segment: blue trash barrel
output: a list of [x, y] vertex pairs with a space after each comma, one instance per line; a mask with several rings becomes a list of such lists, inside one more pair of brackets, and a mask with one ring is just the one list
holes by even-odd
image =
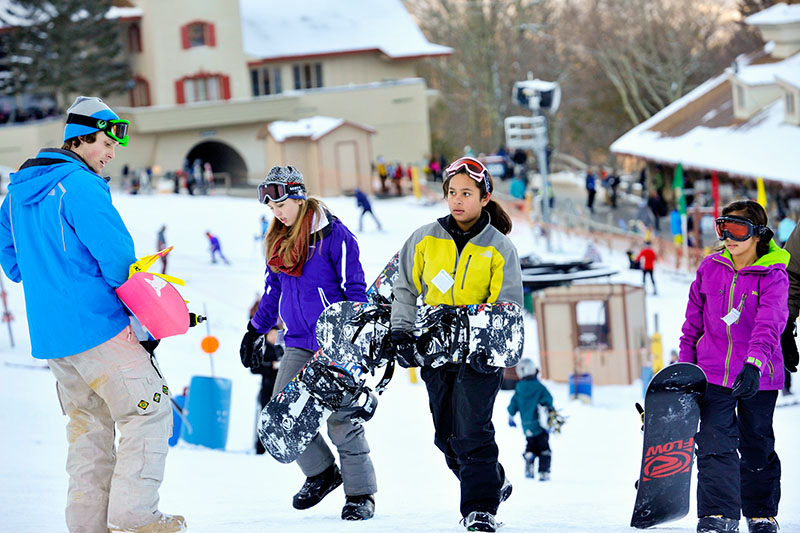
[[184, 414], [192, 429], [190, 434], [185, 424], [182, 428], [181, 438], [188, 443], [201, 445], [216, 449], [224, 449], [226, 445], [229, 421], [232, 381], [224, 378], [216, 378], [201, 376], [193, 376], [190, 383]]
[[653, 370], [651, 366], [646, 365], [642, 367], [641, 375], [642, 385], [642, 396], [644, 397], [646, 393], [649, 384], [653, 377]]
[[[168, 442], [169, 446], [175, 446], [180, 438], [181, 434], [182, 419], [175, 405], [172, 406], [173, 412], [173, 428], [172, 435]], [[182, 409], [185, 405], [187, 396], [182, 394], [173, 398], [175, 404]]]
[[592, 376], [588, 373], [582, 373], [580, 374], [570, 374], [569, 379], [569, 391], [570, 397], [575, 397], [575, 396], [585, 402], [589, 402], [591, 400], [592, 390]]

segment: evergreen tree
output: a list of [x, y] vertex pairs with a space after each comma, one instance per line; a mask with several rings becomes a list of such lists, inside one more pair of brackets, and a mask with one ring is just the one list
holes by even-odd
[[0, 54], [4, 59], [8, 70], [0, 79], [0, 94], [13, 95], [36, 93], [50, 93], [56, 95], [60, 109], [65, 109], [75, 94], [107, 95], [124, 91], [130, 87], [131, 71], [123, 46], [124, 41], [119, 22], [105, 17], [112, 5], [112, 0], [8, 0], [0, 9], [0, 21], [8, 30], [3, 33]]

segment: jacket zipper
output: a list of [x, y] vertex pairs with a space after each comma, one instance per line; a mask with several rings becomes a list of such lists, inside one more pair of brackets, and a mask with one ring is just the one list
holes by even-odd
[[461, 289], [463, 292], [465, 283], [468, 268], [471, 260], [472, 255], [469, 255], [468, 258], [465, 268], [464, 274], [462, 280]]
[[[455, 281], [455, 279], [457, 272], [460, 257], [460, 253], [456, 255], [456, 260], [452, 277]], [[455, 286], [456, 286], [455, 282], [454, 282], [451, 288], [451, 293], [452, 305], [456, 306], [455, 301]], [[455, 242], [454, 240], [454, 244], [455, 246]]]
[[[728, 384], [730, 360], [732, 353], [731, 325], [726, 323], [726, 331], [728, 342], [728, 348], [725, 361], [724, 369], [723, 386], [727, 386]], [[735, 287], [735, 285], [739, 272], [734, 272], [734, 274], [729, 295], [728, 309], [727, 312], [730, 313], [733, 307], [733, 298]]]

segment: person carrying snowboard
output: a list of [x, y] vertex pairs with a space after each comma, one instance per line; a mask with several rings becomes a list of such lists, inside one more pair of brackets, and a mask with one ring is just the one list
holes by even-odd
[[708, 377], [708, 387], [701, 404], [700, 429], [696, 436], [698, 475], [697, 498], [698, 532], [738, 531], [740, 512], [745, 516], [750, 532], [773, 532], [778, 530], [776, 519], [780, 494], [781, 464], [775, 449], [775, 439], [772, 424], [777, 395], [784, 383], [783, 364], [780, 337], [787, 323], [789, 283], [786, 268], [790, 254], [775, 244], [765, 210], [755, 201], [746, 200], [730, 203], [715, 222], [717, 235], [722, 242], [722, 249], [706, 257], [700, 264], [695, 281], [691, 285], [680, 345], [679, 361], [697, 364]]
[[[399, 365], [406, 367], [420, 366], [425, 363], [417, 354], [412, 330], [417, 311], [416, 300], [421, 294], [426, 305], [459, 305], [502, 302], [512, 302], [522, 306], [522, 289], [520, 263], [516, 249], [506, 235], [511, 231], [511, 220], [501, 206], [491, 199], [494, 186], [489, 172], [480, 161], [472, 157], [462, 157], [447, 167], [443, 190], [451, 214], [416, 230], [404, 244], [399, 257], [399, 275], [393, 289], [391, 351]], [[495, 531], [498, 526], [495, 517], [499, 504], [511, 494], [511, 487], [498, 460], [498, 452], [492, 420], [493, 406], [503, 379], [503, 368], [488, 366], [485, 354], [471, 354], [470, 364], [446, 364], [438, 367], [422, 366], [421, 377], [425, 382], [435, 429], [434, 443], [445, 455], [447, 465], [461, 482], [460, 509], [467, 531]]]
[[[266, 236], [267, 264], [265, 290], [254, 316], [248, 323], [240, 351], [242, 362], [249, 369], [262, 364], [259, 347], [263, 344], [262, 336], [267, 334], [280, 317], [285, 322], [284, 353], [277, 375], [273, 396], [283, 389], [297, 374], [319, 348], [315, 331], [317, 318], [328, 305], [344, 300], [366, 302], [366, 285], [357, 242], [353, 234], [316, 198], [307, 198], [303, 175], [293, 166], [274, 166], [258, 188], [259, 201], [269, 206], [274, 216]], [[341, 471], [323, 437], [318, 433], [296, 461], [307, 478], [292, 502], [295, 509], [307, 509], [317, 504], [329, 493], [343, 483], [346, 500], [341, 516], [344, 520], [366, 520], [374, 515], [374, 494], [377, 490], [376, 478], [363, 426], [350, 418], [360, 407], [356, 406], [337, 411], [327, 419], [328, 435], [339, 452]]]
[[[172, 425], [169, 391], [155, 359], [136, 339], [129, 316], [114, 290], [128, 280], [129, 266], [136, 261], [133, 240], [112, 201], [109, 187], [100, 174], [115, 155], [116, 146], [128, 146], [128, 120], [121, 120], [100, 98], [79, 96], [68, 109], [62, 148], [46, 148], [11, 175], [7, 195], [0, 209], [0, 261], [7, 276], [14, 282], [23, 282], [33, 358], [46, 360], [55, 378], [61, 410], [67, 415], [68, 448], [66, 466], [69, 482], [65, 516], [69, 532], [173, 532], [186, 530], [183, 516], [164, 514], [157, 508]], [[120, 432], [119, 445], [115, 445], [115, 432]]]
[[545, 386], [537, 379], [539, 370], [531, 359], [525, 358], [516, 365], [516, 372], [520, 379], [515, 386], [515, 391], [507, 408], [509, 415], [509, 426], [516, 427], [514, 416], [519, 412], [523, 430], [527, 443], [523, 456], [525, 460], [525, 476], [529, 478], [535, 478], [535, 458], [539, 459], [538, 473], [541, 481], [546, 481], [550, 479], [551, 450], [549, 444], [549, 432], [540, 424], [539, 407], [547, 408], [548, 413], [554, 411], [553, 404], [553, 398]]

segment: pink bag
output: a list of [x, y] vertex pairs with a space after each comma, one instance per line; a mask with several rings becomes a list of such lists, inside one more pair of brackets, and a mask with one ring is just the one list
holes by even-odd
[[174, 286], [157, 275], [147, 272], [137, 272], [115, 291], [123, 303], [153, 337], [158, 340], [167, 337], [183, 334], [188, 331], [190, 321], [189, 314], [185, 301]]

